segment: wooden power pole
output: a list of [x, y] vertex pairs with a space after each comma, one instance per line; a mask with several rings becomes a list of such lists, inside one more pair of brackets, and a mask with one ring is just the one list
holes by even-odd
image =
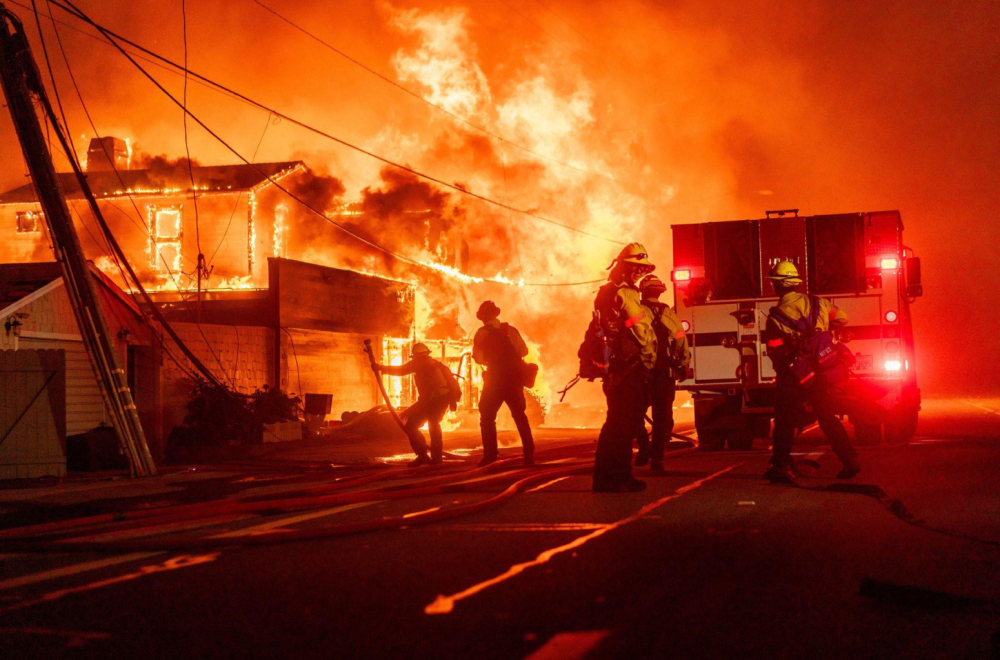
[[[50, 113], [51, 108], [20, 20], [0, 2], [0, 77], [8, 108], [42, 207], [57, 261], [61, 264], [66, 289], [107, 410], [112, 420], [122, 450], [128, 459], [132, 476], [147, 476], [155, 474], [156, 468], [146, 442], [142, 427], [91, 276], [89, 267], [74, 226], [32, 100], [37, 100]], [[58, 127], [56, 133], [69, 158], [73, 160], [72, 148]]]

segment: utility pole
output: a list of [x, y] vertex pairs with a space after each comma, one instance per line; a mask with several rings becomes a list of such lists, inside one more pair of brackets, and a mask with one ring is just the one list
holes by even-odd
[[[148, 448], [139, 418], [98, 297], [93, 280], [48, 150], [33, 102], [36, 98], [48, 112], [51, 108], [21, 22], [0, 2], [0, 80], [25, 159], [41, 203], [57, 261], [61, 264], [66, 289], [107, 410], [112, 419], [121, 449], [128, 459], [132, 476], [149, 476], [156, 474], [156, 467]], [[59, 129], [55, 131], [72, 161], [72, 149]]]

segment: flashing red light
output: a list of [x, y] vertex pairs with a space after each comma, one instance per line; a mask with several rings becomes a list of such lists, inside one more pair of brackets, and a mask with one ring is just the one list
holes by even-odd
[[885, 362], [885, 371], [900, 371], [902, 367], [901, 361], [897, 360], [889, 360]]
[[681, 326], [683, 330], [685, 333], [689, 331], [691, 327], [690, 323], [686, 320], [682, 320], [681, 322]]
[[898, 316], [897, 312], [893, 311], [888, 311], [885, 315], [886, 322], [890, 323], [894, 323], [898, 320]]
[[881, 267], [882, 271], [895, 270], [899, 268], [899, 258], [882, 258], [881, 261]]
[[672, 274], [672, 280], [675, 282], [685, 282], [691, 279], [691, 270], [675, 270]]

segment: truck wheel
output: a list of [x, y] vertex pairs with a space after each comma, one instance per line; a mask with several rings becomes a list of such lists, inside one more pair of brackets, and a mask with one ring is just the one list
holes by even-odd
[[729, 449], [735, 451], [745, 451], [753, 449], [754, 435], [748, 428], [742, 430], [734, 430], [728, 434], [727, 439]]
[[708, 430], [703, 431], [698, 430], [698, 449], [702, 451], [720, 451], [724, 449], [726, 438], [726, 431]]
[[884, 434], [886, 445], [903, 445], [909, 442], [916, 434], [918, 419], [918, 409], [914, 406], [904, 406], [891, 411], [884, 424]]
[[877, 424], [854, 424], [855, 438], [855, 446], [876, 446], [880, 444], [881, 440], [882, 430], [881, 425]]

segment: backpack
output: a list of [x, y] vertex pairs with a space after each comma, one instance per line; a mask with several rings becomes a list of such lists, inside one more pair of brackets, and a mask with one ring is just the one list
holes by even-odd
[[486, 325], [484, 352], [487, 358], [486, 367], [507, 372], [515, 370], [520, 359], [515, 350], [510, 338], [510, 324], [502, 323], [496, 328]]
[[440, 372], [441, 372], [448, 390], [448, 399], [449, 403], [458, 403], [462, 398], [463, 392], [460, 384], [456, 376], [447, 366], [440, 362], [437, 362]]
[[593, 318], [585, 333], [584, 340], [578, 351], [578, 356], [580, 360], [579, 377], [591, 381], [605, 378], [610, 374], [611, 347], [600, 321], [599, 312], [594, 312]]
[[499, 327], [484, 326], [487, 330], [484, 348], [487, 358], [487, 375], [491, 372], [504, 374], [520, 382], [523, 387], [534, 388], [539, 370], [538, 365], [527, 362], [516, 353], [510, 334], [512, 327], [507, 323], [501, 323]]
[[800, 385], [811, 387], [815, 382], [817, 376], [821, 376], [825, 381], [832, 384], [841, 382], [849, 377], [849, 366], [853, 361], [853, 356], [845, 346], [835, 342], [833, 332], [829, 330], [819, 330], [817, 326], [820, 310], [820, 299], [815, 296], [809, 296], [810, 314], [804, 319], [793, 319], [776, 306], [770, 309], [769, 316], [801, 334], [797, 343], [797, 355], [792, 359], [791, 370], [798, 380]]

